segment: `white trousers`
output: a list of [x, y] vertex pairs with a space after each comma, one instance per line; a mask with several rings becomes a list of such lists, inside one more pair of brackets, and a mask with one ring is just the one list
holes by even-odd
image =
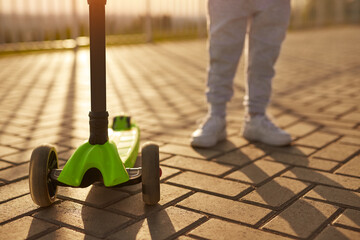
[[208, 0], [209, 46], [209, 53], [210, 59], [208, 71], [207, 88], [206, 94], [209, 104], [223, 104], [229, 101], [233, 95], [233, 81], [240, 57], [242, 53], [248, 26], [249, 26], [249, 37], [246, 82], [246, 93], [244, 99], [244, 105], [247, 111], [253, 113], [265, 113], [266, 108], [270, 100], [272, 79], [275, 73], [274, 69], [274, 65], [279, 55], [281, 45], [285, 37], [290, 17], [290, 0]]

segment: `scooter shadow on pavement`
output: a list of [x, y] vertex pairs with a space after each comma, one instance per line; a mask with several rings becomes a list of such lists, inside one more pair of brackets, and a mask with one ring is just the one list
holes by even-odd
[[[111, 212], [113, 218], [111, 222], [115, 221], [119, 222], [118, 226], [114, 226], [107, 231], [102, 231], [98, 233], [86, 235], [84, 239], [90, 240], [94, 239], [91, 235], [98, 237], [107, 237], [107, 239], [132, 239], [143, 238], [143, 239], [151, 237], [151, 239], [164, 239], [175, 234], [176, 232], [171, 220], [166, 211], [163, 211], [163, 207], [160, 203], [150, 206], [145, 204], [142, 200], [141, 193], [136, 193], [136, 190], [135, 193], [110, 205], [103, 210]], [[82, 206], [81, 214], [83, 221], [83, 226], [85, 233], [91, 233], [95, 229], [99, 229], [99, 221], [92, 221], [91, 219], [101, 217], [94, 215], [93, 209], [85, 205]], [[91, 199], [92, 202], [106, 198], [106, 196], [100, 196], [96, 191], [97, 186], [93, 186], [89, 192], [85, 201], [86, 202]], [[128, 208], [135, 207], [139, 207], [140, 209], [141, 215], [134, 215], [130, 213], [123, 212], [115, 209], [126, 209], [125, 205], [129, 204], [128, 200], [131, 200], [131, 204]], [[135, 167], [141, 167], [141, 162], [138, 157]], [[137, 185], [129, 186], [138, 188], [141, 183]], [[121, 191], [121, 187], [113, 191]], [[105, 188], [103, 185], [99, 187]], [[112, 207], [115, 203], [116, 207]], [[106, 193], [111, 194], [111, 191]]]

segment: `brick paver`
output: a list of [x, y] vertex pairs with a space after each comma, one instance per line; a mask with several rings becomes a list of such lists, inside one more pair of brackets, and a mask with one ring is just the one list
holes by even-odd
[[59, 187], [58, 198], [50, 208], [40, 208], [31, 201], [28, 184], [29, 159], [33, 148], [44, 142], [54, 144], [58, 152], [60, 166], [64, 165], [73, 152], [89, 136], [88, 112], [90, 108], [89, 57], [88, 49], [3, 55], [0, 59], [0, 239], [182, 239], [360, 239], [360, 97], [359, 93], [360, 59], [360, 28], [356, 26], [342, 27], [290, 32], [282, 48], [282, 52], [277, 64], [273, 88], [274, 92], [269, 111], [276, 123], [290, 132], [294, 140], [291, 146], [279, 148], [250, 142], [239, 136], [243, 117], [242, 99], [244, 95], [243, 60], [239, 64], [239, 72], [234, 79], [235, 89], [234, 97], [228, 105], [228, 138], [211, 149], [197, 149], [189, 146], [189, 136], [197, 125], [197, 120], [206, 115], [205, 90], [207, 59], [206, 41], [199, 40], [142, 45], [112, 46], [107, 47], [107, 106], [111, 117], [123, 112], [128, 112], [141, 128], [141, 144], [151, 140], [160, 146], [160, 163], [163, 173], [161, 180], [161, 200], [157, 206], [145, 206], [142, 200], [141, 184], [119, 188], [105, 188], [98, 185], [82, 189]]
[[243, 191], [248, 190], [249, 186], [241, 183], [224, 179], [214, 177], [196, 173], [189, 172], [185, 172], [172, 178], [167, 181], [174, 184], [180, 185], [201, 191], [205, 191], [223, 195], [231, 197], [235, 197]]
[[188, 211], [174, 207], [169, 207], [146, 218], [110, 236], [109, 239], [146, 239], [150, 236], [154, 239], [165, 239], [175, 235], [179, 235], [187, 229], [190, 225], [195, 223], [203, 218], [206, 219], [203, 215], [194, 212]]
[[262, 231], [257, 231], [251, 228], [241, 225], [220, 220], [216, 219], [212, 219], [202, 225], [189, 233], [190, 237], [191, 236], [199, 237], [207, 239], [211, 239], [215, 236], [217, 236], [216, 239], [220, 239], [224, 240], [229, 239], [267, 239], [271, 240], [271, 239], [275, 240], [279, 239], [280, 240], [287, 239], [289, 238], [282, 237], [277, 235]]
[[360, 194], [359, 192], [347, 191], [347, 190], [330, 187], [324, 186], [316, 186], [316, 187], [306, 194], [305, 196], [312, 199], [323, 200], [323, 201], [335, 203], [354, 207], [359, 208], [360, 208]]
[[95, 240], [99, 240], [100, 238], [95, 237], [78, 232], [77, 231], [62, 227], [62, 228], [59, 229], [50, 233], [39, 238], [37, 239], [44, 240], [63, 239], [78, 239]]
[[261, 160], [259, 160], [240, 169], [226, 176], [226, 178], [231, 179], [237, 180], [249, 183], [255, 185], [257, 185], [266, 180], [272, 177], [285, 169], [287, 166], [283, 164], [269, 161]]
[[55, 225], [32, 217], [26, 216], [24, 217], [19, 219], [11, 222], [4, 225], [0, 226], [0, 239], [23, 239], [32, 238], [41, 234], [44, 233], [56, 230], [58, 227]]
[[162, 165], [181, 169], [193, 171], [202, 172], [208, 174], [217, 175], [221, 175], [228, 171], [232, 169], [232, 168], [233, 167], [220, 164], [219, 163], [196, 159], [183, 157], [179, 156], [174, 157], [166, 160], [162, 162]]
[[359, 230], [360, 228], [360, 211], [355, 210], [351, 209], [346, 209], [344, 212], [335, 222], [336, 225], [339, 225], [352, 228], [356, 230]]
[[358, 190], [360, 185], [360, 180], [359, 178], [337, 175], [333, 174], [324, 172], [309, 170], [311, 169], [298, 168], [294, 168], [294, 169], [285, 173], [284, 176], [315, 183], [319, 183], [322, 184], [327, 185], [354, 190]]
[[0, 202], [4, 202], [14, 198], [16, 198], [20, 196], [25, 195], [29, 192], [29, 183], [27, 179], [25, 180], [24, 180], [10, 184], [7, 185], [1, 188], [0, 195]]
[[34, 211], [38, 208], [33, 202], [29, 194], [24, 196], [23, 196], [6, 202], [1, 204], [0, 207], [0, 211], [1, 213], [0, 218], [0, 222], [5, 222], [16, 218], [22, 215], [33, 212]]
[[337, 208], [333, 206], [326, 204], [318, 202], [300, 199], [299, 200], [282, 212], [267, 224], [263, 227], [270, 230], [271, 230], [288, 234], [294, 236], [302, 238], [307, 238], [329, 218], [336, 212]]
[[242, 200], [250, 201], [266, 205], [277, 208], [283, 204], [287, 202], [296, 196], [308, 187], [310, 185], [303, 182], [285, 178], [276, 178], [271, 181], [263, 185], [252, 192], [244, 196]]
[[189, 190], [173, 186], [166, 184], [161, 184], [160, 189], [161, 197], [158, 205], [152, 206], [147, 206], [143, 204], [142, 197], [142, 193], [135, 194], [130, 197], [111, 205], [106, 209], [117, 212], [130, 214], [130, 215], [135, 217], [145, 215], [160, 209], [165, 205], [170, 202], [175, 201], [185, 195], [191, 192]]
[[342, 239], [359, 239], [360, 237], [360, 233], [358, 232], [342, 228], [335, 227], [331, 226], [329, 226], [323, 231], [314, 239], [319, 240], [323, 240]]
[[4, 169], [12, 166], [12, 164], [5, 162], [0, 162], [0, 169]]
[[197, 193], [179, 203], [179, 206], [185, 207], [188, 209], [193, 209], [205, 213], [224, 218], [253, 225], [257, 223], [268, 214], [272, 211], [271, 210], [248, 204], [211, 195], [202, 193]]
[[316, 132], [301, 139], [295, 142], [298, 144], [320, 148], [333, 141], [337, 139], [338, 137], [338, 135], [336, 135], [325, 133], [320, 132]]
[[360, 177], [360, 156], [353, 157], [350, 161], [345, 164], [339, 169], [335, 172], [337, 173], [351, 176]]
[[83, 202], [84, 204], [101, 208], [109, 205], [112, 203], [116, 202], [129, 196], [129, 194], [111, 189], [109, 189], [102, 187], [94, 186], [90, 186], [86, 188], [60, 188], [58, 192], [59, 198], [65, 199], [69, 199]]
[[91, 207], [86, 206], [76, 203], [64, 201], [60, 204], [55, 205], [51, 208], [47, 208], [41, 211], [34, 214], [34, 217], [49, 221], [61, 225], [65, 224], [76, 228], [89, 234], [99, 237], [104, 237], [107, 233], [131, 220], [126, 217], [107, 211]]
[[358, 152], [358, 147], [354, 146], [347, 145], [334, 143], [334, 144], [329, 145], [327, 148], [323, 149], [313, 155], [316, 157], [323, 158], [338, 161], [342, 161], [346, 160], [349, 156], [351, 156], [357, 152]]
[[278, 162], [284, 163], [289, 165], [306, 167], [316, 169], [329, 171], [335, 167], [339, 165], [337, 162], [320, 159], [305, 156], [305, 155], [290, 154], [279, 152], [275, 152], [266, 157], [266, 159], [272, 160]]

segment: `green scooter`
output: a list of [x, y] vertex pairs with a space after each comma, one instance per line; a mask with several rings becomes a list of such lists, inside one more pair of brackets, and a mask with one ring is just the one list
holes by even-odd
[[100, 182], [107, 187], [120, 187], [135, 184], [142, 182], [143, 202], [152, 206], [160, 201], [160, 182], [161, 170], [159, 166], [159, 147], [154, 144], [148, 143], [143, 146], [141, 151], [142, 167], [134, 168], [139, 150], [140, 130], [138, 126], [132, 123], [130, 116], [118, 116], [113, 119], [112, 127], [108, 128], [108, 113], [106, 109], [106, 67], [105, 44], [105, 10], [106, 0], [88, 0], [89, 8], [90, 32], [90, 60], [91, 82], [91, 110], [89, 114], [90, 132], [89, 140], [78, 148], [69, 159], [63, 169], [59, 169], [56, 148], [49, 144], [44, 144], [34, 149], [31, 156], [29, 174], [29, 183], [31, 196], [34, 202], [41, 207], [50, 206], [56, 199], [57, 190], [58, 186], [69, 187], [87, 187], [96, 182]]

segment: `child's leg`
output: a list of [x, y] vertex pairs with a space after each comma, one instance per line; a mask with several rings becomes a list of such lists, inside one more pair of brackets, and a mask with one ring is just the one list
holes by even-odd
[[209, 0], [208, 4], [209, 18], [209, 53], [210, 57], [208, 73], [207, 89], [206, 93], [207, 99], [210, 105], [209, 110], [211, 115], [217, 115], [221, 117], [225, 117], [225, 104], [230, 100], [233, 95], [233, 80], [243, 48], [246, 31], [247, 21], [247, 17], [249, 13], [250, 7], [245, 0]]
[[272, 79], [275, 73], [274, 69], [274, 65], [279, 55], [281, 45], [284, 39], [289, 22], [290, 14], [290, 0], [273, 0], [272, 4], [266, 8], [261, 10], [254, 15], [252, 19], [249, 37], [249, 52], [248, 65], [247, 88], [246, 95], [244, 99], [244, 104], [248, 113], [264, 114], [270, 99], [271, 91]]
[[200, 125], [193, 133], [191, 139], [191, 145], [197, 147], [212, 147], [218, 142], [226, 138], [226, 103], [230, 100], [233, 95], [233, 80], [237, 67], [240, 56], [242, 52], [246, 31], [247, 21], [247, 17], [249, 13], [249, 7], [248, 0], [209, 0], [209, 50], [210, 58], [208, 74], [207, 91], [206, 93], [209, 104], [209, 111], [208, 115]]
[[253, 0], [258, 4], [251, 22], [249, 38], [249, 48], [247, 86], [246, 95], [244, 101], [247, 113], [242, 130], [242, 135], [247, 139], [253, 141], [258, 141], [275, 146], [284, 146], [291, 143], [291, 136], [286, 132], [276, 126], [265, 115], [266, 108], [270, 100], [272, 80], [275, 73], [274, 66], [279, 54], [281, 45], [285, 37], [290, 15], [290, 0], [277, 0], [267, 1], [268, 5], [264, 7], [262, 0]]

